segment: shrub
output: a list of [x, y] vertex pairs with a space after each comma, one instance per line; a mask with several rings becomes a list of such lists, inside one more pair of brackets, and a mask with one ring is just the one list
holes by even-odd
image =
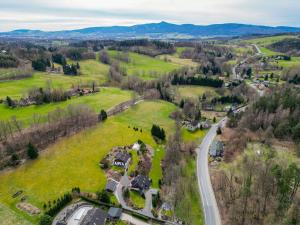
[[36, 159], [38, 156], [38, 151], [36, 147], [31, 143], [29, 143], [27, 147], [27, 154], [30, 159]]
[[106, 111], [105, 110], [101, 110], [100, 114], [98, 116], [98, 120], [101, 121], [105, 121], [107, 118], [108, 117]]
[[108, 192], [106, 190], [102, 190], [102, 191], [97, 193], [97, 197], [99, 201], [110, 204], [111, 202], [110, 196]]
[[218, 127], [216, 133], [219, 135], [223, 134], [222, 133], [222, 131], [220, 127]]
[[52, 223], [53, 218], [51, 216], [47, 215], [43, 215], [40, 220], [39, 225], [51, 225]]

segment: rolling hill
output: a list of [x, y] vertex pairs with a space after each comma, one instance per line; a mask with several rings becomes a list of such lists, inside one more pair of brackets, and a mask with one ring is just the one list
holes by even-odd
[[180, 25], [164, 22], [153, 23], [130, 26], [93, 27], [81, 29], [73, 30], [51, 31], [31, 30], [24, 29], [11, 31], [12, 32], [4, 32], [0, 33], [0, 37], [15, 38], [67, 38], [90, 39], [100, 39], [111, 38], [115, 39], [136, 38], [162, 38], [160, 39], [169, 38], [192, 38], [211, 37], [238, 36], [258, 34], [264, 34], [266, 35], [284, 33], [300, 33], [300, 28], [294, 27], [287, 27], [283, 26], [275, 27], [232, 23], [222, 24], [204, 25], [184, 24]]

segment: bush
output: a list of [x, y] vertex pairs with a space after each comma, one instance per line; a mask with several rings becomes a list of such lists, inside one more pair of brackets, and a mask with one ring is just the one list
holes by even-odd
[[27, 154], [30, 159], [36, 159], [38, 156], [38, 151], [36, 147], [31, 143], [29, 143], [27, 147]]
[[51, 216], [47, 215], [44, 215], [41, 217], [41, 221], [40, 219], [39, 225], [51, 225], [52, 223], [53, 218]]
[[12, 108], [16, 107], [16, 104], [14, 100], [12, 100], [8, 95], [6, 98], [6, 103], [8, 107], [12, 107]]
[[105, 121], [107, 118], [108, 117], [106, 111], [105, 110], [101, 110], [100, 114], [98, 116], [98, 120], [101, 121]]
[[130, 192], [128, 188], [126, 188], [123, 193], [123, 195], [125, 199], [129, 199], [130, 197]]
[[106, 203], [110, 204], [111, 202], [110, 196], [108, 192], [106, 190], [102, 190], [102, 191], [97, 193], [97, 196], [98, 200], [104, 203]]
[[222, 131], [220, 127], [218, 127], [216, 133], [218, 134], [216, 135], [221, 135], [222, 133]]

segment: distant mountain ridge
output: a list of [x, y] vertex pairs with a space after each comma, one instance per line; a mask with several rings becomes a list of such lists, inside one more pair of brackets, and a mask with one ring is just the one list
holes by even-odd
[[252, 25], [233, 23], [205, 25], [184, 24], [180, 25], [164, 22], [159, 23], [153, 23], [128, 26], [93, 27], [73, 30], [51, 31], [32, 30], [24, 29], [16, 30], [9, 32], [4, 32], [0, 33], [0, 37], [23, 38], [68, 38], [91, 39], [99, 38], [100, 39], [111, 38], [115, 39], [136, 38], [186, 38], [220, 37], [252, 35], [257, 34], [263, 34], [267, 35], [285, 33], [300, 33], [300, 27], [293, 27], [281, 26], [275, 27], [256, 25]]

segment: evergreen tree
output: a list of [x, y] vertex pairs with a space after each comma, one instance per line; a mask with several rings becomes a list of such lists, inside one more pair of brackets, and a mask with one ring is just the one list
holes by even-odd
[[39, 225], [51, 225], [52, 223], [53, 218], [51, 216], [47, 215], [44, 215], [41, 217], [41, 221], [40, 219]]
[[166, 137], [164, 129], [159, 127], [158, 125], [153, 125], [151, 131], [152, 136], [157, 138], [161, 140], [165, 140], [165, 136]]
[[38, 156], [38, 151], [36, 147], [31, 143], [29, 143], [27, 147], [27, 154], [30, 159], [36, 159]]
[[107, 118], [108, 117], [106, 111], [105, 110], [101, 110], [100, 114], [98, 116], [98, 121], [105, 121]]
[[7, 106], [11, 107], [15, 107], [16, 105], [16, 104], [8, 95], [6, 98], [6, 102]]

